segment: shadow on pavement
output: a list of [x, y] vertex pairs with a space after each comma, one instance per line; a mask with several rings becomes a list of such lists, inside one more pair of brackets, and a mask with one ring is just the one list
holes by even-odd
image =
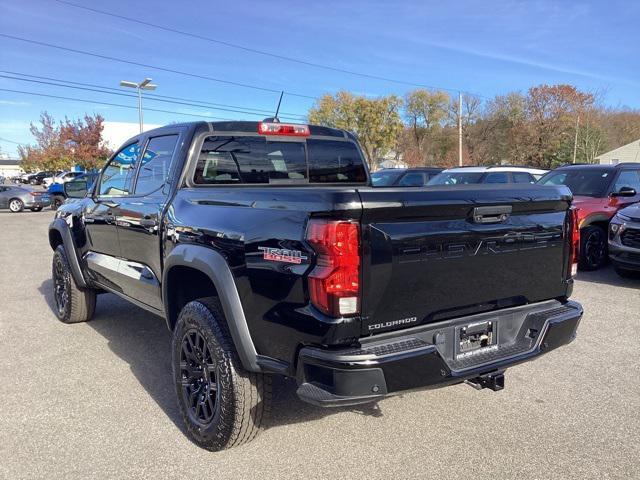
[[587, 282], [605, 285], [610, 285], [614, 286], [632, 288], [636, 289], [640, 288], [640, 272], [637, 276], [630, 278], [624, 278], [618, 275], [610, 264], [596, 271], [579, 271], [576, 280], [582, 282]]
[[[171, 333], [167, 328], [163, 319], [134, 306], [112, 294], [100, 294], [98, 298], [94, 319], [86, 323], [107, 340], [109, 348], [120, 358], [128, 363], [132, 372], [141, 385], [158, 405], [182, 432], [186, 433], [176, 402], [175, 393], [171, 372]], [[296, 395], [296, 384], [295, 380], [273, 375], [273, 404], [269, 427], [295, 423], [313, 421], [335, 413], [350, 412], [368, 416], [379, 417], [383, 415], [378, 403], [374, 403], [348, 407], [326, 408], [316, 407], [302, 402]], [[55, 307], [52, 291], [52, 282], [50, 279], [43, 282], [39, 289], [53, 312]]]

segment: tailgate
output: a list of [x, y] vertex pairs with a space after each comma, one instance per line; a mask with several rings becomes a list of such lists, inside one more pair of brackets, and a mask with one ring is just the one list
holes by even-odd
[[566, 238], [567, 214], [572, 194], [564, 187], [546, 187], [535, 185], [466, 185], [457, 187], [414, 189], [390, 189], [372, 188], [358, 189], [363, 205], [362, 232], [363, 239], [362, 292], [362, 333], [367, 334], [409, 327], [478, 312], [560, 297], [567, 295], [568, 242]]

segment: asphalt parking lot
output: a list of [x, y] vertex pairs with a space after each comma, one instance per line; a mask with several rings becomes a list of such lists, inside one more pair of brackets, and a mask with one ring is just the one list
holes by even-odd
[[170, 376], [170, 335], [162, 320], [111, 295], [100, 295], [93, 322], [68, 326], [57, 321], [51, 310], [50, 250], [46, 230], [54, 212], [12, 214], [0, 210], [0, 446], [0, 478], [223, 478], [227, 479], [312, 478], [451, 478], [534, 479], [637, 478], [640, 454], [640, 280], [622, 280], [611, 269], [578, 275], [574, 296], [586, 309], [576, 342], [507, 372], [504, 392], [478, 391], [463, 385], [438, 390], [409, 393], [366, 406], [325, 410], [298, 401], [292, 381], [277, 380], [271, 426], [254, 443], [216, 454], [203, 451], [190, 442], [183, 433]]

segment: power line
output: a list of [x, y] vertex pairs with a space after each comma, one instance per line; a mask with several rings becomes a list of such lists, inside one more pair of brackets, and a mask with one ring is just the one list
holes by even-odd
[[15, 144], [21, 146], [25, 144], [18, 142], [8, 139], [1, 137], [0, 136], [0, 141], [3, 141], [9, 143]]
[[[0, 74], [0, 78], [4, 78], [14, 80], [25, 82], [48, 85], [85, 91], [95, 92], [105, 94], [133, 98], [137, 98], [137, 95], [125, 93], [109, 87], [95, 86], [98, 88], [91, 88], [48, 81], [26, 78], [21, 78], [14, 76]], [[195, 103], [173, 101], [160, 98], [155, 98], [144, 95], [147, 99], [159, 102], [204, 108], [212, 108], [201, 104]], [[264, 113], [257, 113], [233, 109], [216, 107], [215, 109], [234, 113], [239, 113], [249, 115], [264, 116]], [[102, 88], [108, 90], [99, 90]], [[80, 82], [72, 82], [77, 84]], [[117, 91], [108, 91], [110, 90], [115, 90]]]
[[458, 93], [459, 92], [480, 96], [472, 92], [468, 92], [457, 89], [448, 88], [429, 85], [355, 71], [333, 66], [286, 56], [233, 43], [161, 25], [93, 8], [63, 0], [53, 0], [58, 3], [127, 21], [173, 33], [194, 38], [256, 54], [300, 64], [355, 76], [383, 81], [410, 86], [437, 90], [441, 90]]
[[[134, 106], [113, 103], [68, 97], [18, 90], [0, 88], [0, 91], [37, 96], [58, 99], [109, 106], [130, 109], [138, 109]], [[149, 108], [145, 108], [146, 111], [149, 111], [189, 116], [207, 118], [225, 121], [233, 121], [233, 119], [225, 118], [202, 114], [189, 113]]]
[[[173, 69], [124, 59], [71, 48], [53, 44], [24, 38], [3, 33], [0, 33], [0, 37], [6, 38], [36, 45], [43, 46], [69, 52], [117, 62], [166, 72], [219, 83], [227, 84], [239, 87], [280, 94], [282, 90], [273, 89], [259, 86], [230, 81], [208, 76]], [[317, 98], [312, 96], [285, 91], [286, 95], [315, 100]]]
[[[237, 111], [240, 113], [249, 113], [254, 112], [261, 115], [272, 115], [274, 110], [257, 109], [248, 107], [233, 105], [214, 103], [180, 97], [161, 95], [154, 93], [145, 93], [145, 98], [159, 98], [196, 103], [204, 108], [221, 107], [228, 109], [236, 109], [231, 111]], [[0, 70], [0, 72], [7, 74], [52, 81], [81, 86], [98, 88], [122, 93], [122, 89], [87, 83], [79, 82], [50, 77], [28, 74], [21, 72], [17, 72]], [[306, 115], [293, 113], [283, 112], [283, 118], [294, 117], [306, 118]]]

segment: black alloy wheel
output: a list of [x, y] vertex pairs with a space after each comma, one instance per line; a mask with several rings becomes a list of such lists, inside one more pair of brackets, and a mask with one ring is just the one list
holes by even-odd
[[206, 340], [198, 329], [188, 329], [182, 337], [180, 358], [181, 386], [183, 400], [188, 409], [187, 414], [192, 422], [203, 427], [209, 426], [214, 418], [218, 403], [218, 389], [216, 365]]
[[60, 245], [55, 248], [52, 264], [52, 282], [54, 306], [53, 310], [60, 321], [71, 324], [72, 323], [84, 322], [91, 319], [95, 310], [96, 300], [96, 290], [87, 287], [80, 289], [76, 284], [72, 274], [71, 269], [67, 255], [63, 245]]
[[65, 269], [61, 257], [54, 257], [53, 271], [54, 293], [54, 299], [57, 311], [59, 317], [64, 316], [69, 300], [69, 294], [70, 290], [69, 281], [69, 276], [65, 274]]
[[581, 237], [580, 268], [583, 270], [595, 270], [601, 267], [606, 263], [607, 257], [607, 241], [605, 233], [602, 228], [595, 226], [589, 226], [581, 231]]

